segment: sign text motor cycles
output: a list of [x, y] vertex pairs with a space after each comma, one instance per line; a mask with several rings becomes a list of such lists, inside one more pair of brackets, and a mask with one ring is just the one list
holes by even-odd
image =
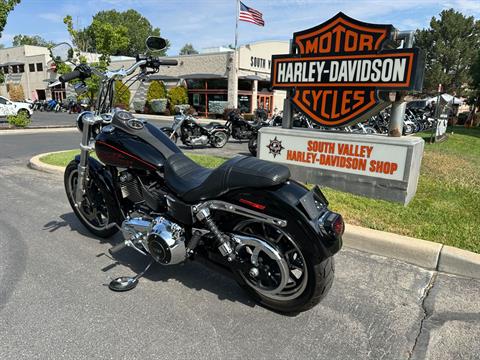
[[304, 113], [323, 126], [341, 126], [355, 123], [379, 103], [378, 90], [420, 90], [423, 77], [423, 62], [418, 49], [386, 49], [393, 27], [389, 25], [366, 24], [350, 18], [340, 13], [329, 21], [316, 27], [294, 34], [294, 43], [297, 53], [288, 55], [273, 55], [272, 60], [273, 65], [271, 76], [273, 89], [294, 89], [293, 101]]

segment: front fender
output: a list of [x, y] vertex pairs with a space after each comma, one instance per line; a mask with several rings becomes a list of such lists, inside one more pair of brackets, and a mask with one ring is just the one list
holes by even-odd
[[[106, 167], [93, 157], [88, 157], [88, 165], [89, 171], [88, 173], [90, 177], [95, 179], [101, 182], [110, 193], [113, 194], [119, 208], [123, 210], [116, 189], [112, 174]], [[78, 164], [80, 161], [80, 155], [75, 156], [75, 160]]]
[[[319, 219], [329, 211], [326, 202], [321, 206], [313, 216], [306, 211], [300, 202], [300, 199], [304, 199], [310, 192], [305, 186], [293, 180], [289, 181], [281, 185], [269, 188], [262, 188], [258, 189], [254, 188], [242, 189], [231, 191], [223, 196], [222, 200], [265, 213], [272, 216], [287, 220], [288, 223], [294, 222], [308, 240], [312, 245], [318, 255], [318, 260], [321, 261], [325, 258], [333, 255], [341, 249], [342, 245], [342, 239], [329, 237], [323, 234], [319, 226]], [[266, 206], [263, 210], [252, 208], [245, 204], [249, 202]]]

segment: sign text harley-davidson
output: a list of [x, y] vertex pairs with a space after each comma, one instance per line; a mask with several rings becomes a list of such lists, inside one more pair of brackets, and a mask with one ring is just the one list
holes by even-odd
[[295, 53], [286, 55], [273, 55], [272, 60], [272, 87], [278, 89], [294, 89], [292, 100], [297, 107], [314, 120], [324, 126], [342, 126], [354, 123], [380, 102], [378, 91], [421, 90], [423, 77], [423, 59], [418, 49], [394, 49], [390, 37], [393, 27], [389, 25], [367, 24], [350, 18], [343, 13], [339, 13], [334, 18], [316, 27], [294, 34], [294, 43]]

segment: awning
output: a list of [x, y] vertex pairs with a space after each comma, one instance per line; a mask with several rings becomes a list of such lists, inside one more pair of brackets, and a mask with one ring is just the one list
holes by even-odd
[[270, 81], [270, 79], [268, 77], [266, 78], [261, 77], [257, 75], [248, 75], [244, 76], [239, 76], [239, 79], [244, 80], [251, 80], [266, 81]]
[[186, 79], [225, 79], [228, 77], [224, 75], [215, 74], [203, 73], [197, 73], [195, 74], [187, 74], [179, 76], [179, 78]]
[[151, 80], [168, 81], [176, 81], [180, 79], [180, 77], [171, 76], [158, 74], [155, 74], [148, 76], [148, 79]]
[[0, 66], [10, 66], [23, 65], [26, 63], [20, 62], [8, 62], [6, 63], [0, 64]]

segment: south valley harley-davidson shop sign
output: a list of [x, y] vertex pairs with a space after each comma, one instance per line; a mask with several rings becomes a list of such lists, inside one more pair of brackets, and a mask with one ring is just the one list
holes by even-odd
[[293, 103], [308, 116], [323, 126], [338, 127], [356, 123], [364, 118], [380, 101], [378, 91], [421, 90], [423, 79], [423, 58], [417, 49], [385, 49], [386, 45], [393, 46], [390, 38], [393, 27], [389, 25], [366, 24], [351, 18], [340, 12], [335, 17], [320, 25], [307, 30], [295, 33], [293, 40], [296, 53], [287, 55], [273, 55], [272, 60], [272, 88], [294, 90]]

